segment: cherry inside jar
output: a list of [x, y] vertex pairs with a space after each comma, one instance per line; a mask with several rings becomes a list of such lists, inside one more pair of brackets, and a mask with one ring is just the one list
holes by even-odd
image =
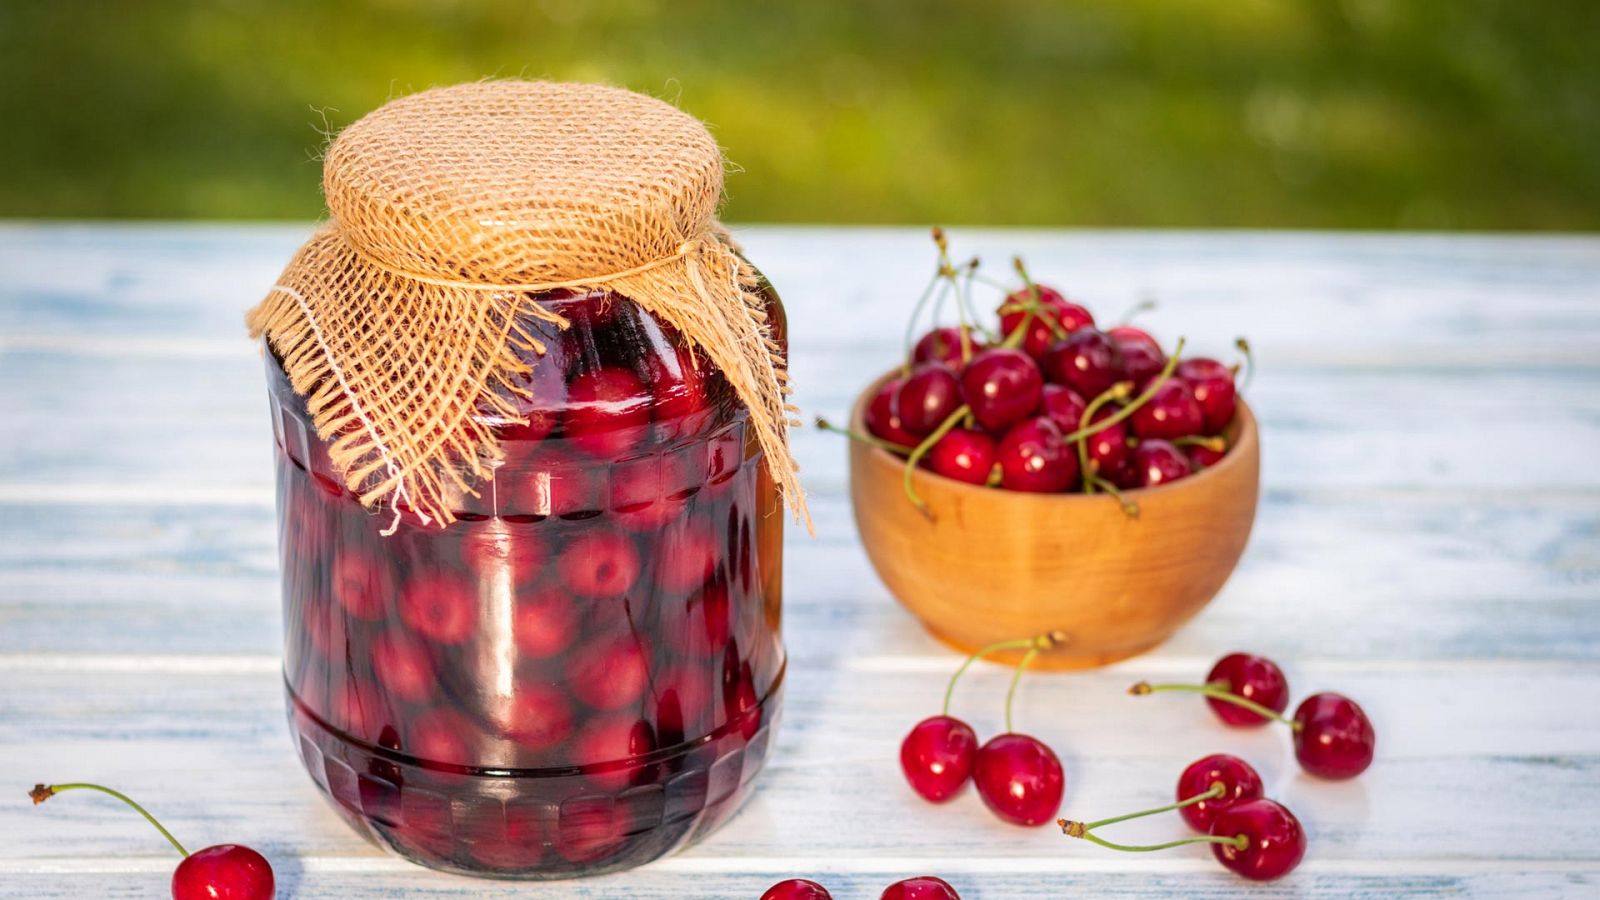
[[[573, 323], [564, 331], [532, 318], [522, 324], [547, 345], [519, 386], [527, 422], [481, 418], [498, 432], [505, 455], [493, 475], [452, 500], [457, 521], [442, 528], [403, 514], [396, 534], [382, 536], [394, 513], [367, 509], [344, 487], [277, 359], [268, 354], [268, 380], [277, 446], [277, 491], [285, 618], [285, 671], [292, 733], [304, 765], [341, 815], [368, 838], [428, 867], [493, 877], [560, 878], [631, 868], [686, 845], [720, 825], [739, 807], [767, 754], [780, 707], [785, 658], [780, 636], [782, 511], [780, 498], [747, 423], [747, 412], [722, 374], [662, 321], [620, 296], [555, 292], [541, 302]], [[783, 309], [768, 289], [768, 318], [783, 343]]]

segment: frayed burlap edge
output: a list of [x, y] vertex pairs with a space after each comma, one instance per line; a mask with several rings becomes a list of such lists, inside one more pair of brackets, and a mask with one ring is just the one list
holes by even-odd
[[[385, 270], [350, 246], [334, 223], [321, 227], [293, 258], [272, 290], [246, 317], [252, 337], [265, 338], [280, 357], [293, 390], [305, 398], [314, 429], [330, 446], [330, 460], [365, 506], [387, 503], [395, 515], [386, 533], [392, 533], [408, 511], [424, 524], [446, 525], [455, 520], [447, 498], [457, 493], [477, 494], [476, 483], [493, 477], [494, 461], [504, 458], [497, 436], [477, 418], [486, 414], [518, 421], [513, 398], [526, 394], [515, 376], [530, 370], [518, 346], [543, 354], [543, 344], [520, 323], [530, 317], [566, 327], [565, 319], [543, 308], [532, 295], [559, 288], [608, 290], [627, 297], [674, 326], [721, 370], [748, 409], [750, 423], [772, 477], [796, 518], [812, 528], [796, 464], [788, 448], [787, 429], [797, 424], [785, 356], [771, 334], [755, 271], [738, 253], [725, 228], [713, 221], [704, 233], [683, 243], [675, 254], [622, 273], [579, 280], [531, 285], [422, 282]], [[426, 294], [427, 304], [385, 304], [387, 297]], [[352, 307], [361, 310], [361, 328], [329, 328], [331, 322], [348, 323]], [[344, 287], [358, 284], [371, 296], [349, 297]]]

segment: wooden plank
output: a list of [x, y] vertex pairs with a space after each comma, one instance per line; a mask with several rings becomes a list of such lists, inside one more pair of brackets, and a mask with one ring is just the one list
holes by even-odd
[[[843, 870], [832, 857], [813, 856], [774, 866], [765, 871], [706, 872], [675, 858], [636, 872], [572, 882], [529, 884], [467, 880], [394, 863], [319, 859], [287, 860], [288, 870], [278, 872], [281, 897], [337, 897], [343, 900], [382, 900], [469, 896], [486, 900], [534, 896], [572, 900], [626, 897], [632, 900], [753, 900], [778, 879], [805, 876], [823, 880], [836, 898], [875, 898], [886, 885], [903, 877], [941, 872], [966, 900], [1013, 900], [1020, 897], [1144, 897], [1235, 898], [1246, 892], [1252, 898], [1346, 898], [1384, 900], [1398, 895], [1500, 898], [1541, 898], [1589, 895], [1600, 889], [1600, 866], [1542, 868], [1536, 863], [1508, 863], [1491, 869], [1463, 860], [1442, 860], [1408, 866], [1399, 871], [1349, 871], [1345, 865], [1327, 866], [1309, 860], [1289, 880], [1265, 885], [1247, 884], [1198, 859], [1123, 867], [1082, 865], [1071, 859], [1040, 867], [1005, 859], [1006, 871], [971, 871], [972, 865], [940, 857], [883, 861], [870, 871]], [[0, 866], [8, 890], [33, 900], [165, 897], [171, 859], [140, 858], [113, 872], [74, 870], [14, 873]]]
[[[1270, 493], [1264, 500], [1250, 549], [1221, 596], [1162, 652], [1202, 661], [1240, 643], [1290, 659], [1600, 658], [1600, 620], [1591, 614], [1600, 577], [1600, 505], [1580, 498], [1563, 502], [1494, 496], [1466, 506], [1451, 497]], [[280, 629], [273, 512], [265, 507], [11, 504], [0, 519], [0, 652], [243, 654], [269, 656], [278, 653]], [[789, 571], [809, 573], [786, 584], [786, 639], [797, 663], [813, 667], [862, 655], [945, 655], [888, 596], [859, 546], [845, 498], [821, 494], [813, 498], [818, 538], [791, 527], [786, 548]]]
[[[1259, 376], [1251, 394], [1264, 434], [1263, 483], [1269, 488], [1354, 487], [1546, 491], [1600, 488], [1600, 470], [1588, 463], [1600, 456], [1600, 368], [1536, 368], [1509, 370], [1327, 370], [1292, 368]], [[162, 496], [239, 498], [254, 503], [270, 502], [271, 441], [260, 361], [249, 353], [223, 359], [96, 356], [89, 362], [58, 352], [0, 352], [0, 415], [9, 427], [0, 437], [0, 501], [22, 497]], [[885, 353], [817, 353], [808, 365], [818, 378], [797, 397], [808, 414], [844, 419], [857, 391], [883, 369]], [[795, 449], [812, 492], [842, 491], [845, 485], [841, 439], [806, 428], [796, 433]], [[1540, 435], [1537, 453], [1528, 445], [1531, 434]]]
[[[1282, 728], [1241, 732], [1216, 724], [1200, 701], [1187, 697], [1129, 698], [1122, 689], [1142, 668], [1130, 662], [1106, 672], [1027, 679], [1018, 699], [1017, 722], [1059, 748], [1068, 774], [1067, 816], [1091, 816], [1138, 808], [1168, 796], [1180, 767], [1202, 754], [1227, 749], [1255, 762], [1273, 795], [1294, 808], [1308, 828], [1314, 860], [1532, 860], [1600, 863], [1590, 812], [1600, 800], [1600, 734], [1579, 717], [1558, 715], [1534, 697], [1561, 697], [1563, 709], [1588, 709], [1600, 702], [1600, 680], [1593, 665], [1394, 667], [1375, 663], [1356, 670], [1298, 666], [1292, 675], [1305, 688], [1337, 687], [1365, 702], [1379, 732], [1379, 760], [1357, 781], [1333, 784], [1298, 775]], [[377, 855], [324, 808], [287, 746], [277, 679], [270, 674], [77, 673], [12, 670], [0, 699], [0, 749], [16, 781], [93, 779], [110, 782], [153, 802], [171, 829], [198, 844], [234, 838], [284, 856]], [[755, 797], [737, 819], [684, 857], [721, 860], [818, 855], [850, 860], [903, 856], [1086, 860], [1104, 866], [1106, 850], [1073, 843], [1049, 829], [1025, 830], [997, 823], [970, 792], [941, 808], [924, 804], [900, 783], [896, 750], [905, 728], [937, 707], [941, 680], [926, 673], [801, 670], [792, 678], [775, 760]], [[41, 860], [158, 853], [144, 822], [108, 801], [76, 796], [36, 809], [22, 803], [0, 805], [0, 832], [9, 835], [4, 858]], [[998, 727], [1007, 671], [984, 667], [958, 693], [957, 709], [986, 735]], [[1178, 835], [1176, 819], [1129, 823], [1119, 832], [1131, 842]], [[1496, 786], [1515, 785], [1515, 802], [1493, 800]]]

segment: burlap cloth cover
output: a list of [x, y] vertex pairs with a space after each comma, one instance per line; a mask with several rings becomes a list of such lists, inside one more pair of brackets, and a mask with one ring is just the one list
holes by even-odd
[[624, 90], [590, 84], [490, 81], [429, 90], [390, 102], [345, 129], [326, 151], [323, 185], [331, 219], [298, 251], [275, 286], [246, 319], [253, 336], [264, 335], [282, 359], [294, 390], [304, 396], [318, 435], [331, 441], [331, 460], [364, 505], [388, 504], [394, 512], [391, 531], [405, 514], [440, 526], [454, 520], [446, 498], [490, 477], [502, 449], [478, 415], [514, 418], [529, 349], [545, 350], [518, 319], [531, 316], [565, 327], [566, 321], [539, 306], [535, 293], [566, 287], [610, 290], [630, 298], [675, 326], [721, 369], [745, 405], [772, 476], [798, 515], [805, 505], [785, 436], [792, 419], [785, 361], [769, 332], [753, 269], [741, 259], [715, 218], [723, 186], [723, 158], [703, 124], [665, 102]]

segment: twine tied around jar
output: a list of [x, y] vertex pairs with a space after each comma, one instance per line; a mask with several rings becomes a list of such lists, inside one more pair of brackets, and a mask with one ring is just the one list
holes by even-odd
[[518, 401], [530, 397], [524, 378], [546, 347], [526, 325], [529, 318], [566, 328], [568, 321], [540, 304], [537, 294], [564, 288], [606, 291], [629, 298], [676, 328], [721, 370], [744, 405], [774, 481], [797, 516], [807, 515], [786, 430], [797, 423], [784, 355], [771, 334], [756, 274], [716, 218], [723, 187], [723, 155], [702, 123], [663, 101], [607, 86], [511, 80], [437, 88], [391, 101], [345, 129], [326, 150], [323, 185], [331, 218], [299, 249], [265, 299], [246, 316], [251, 335], [268, 341], [330, 450], [331, 461], [364, 505], [388, 504], [394, 514], [390, 534], [408, 512], [424, 524], [448, 525], [454, 517], [446, 498], [456, 492], [472, 493], [503, 456], [497, 436], [479, 417], [519, 420]]

